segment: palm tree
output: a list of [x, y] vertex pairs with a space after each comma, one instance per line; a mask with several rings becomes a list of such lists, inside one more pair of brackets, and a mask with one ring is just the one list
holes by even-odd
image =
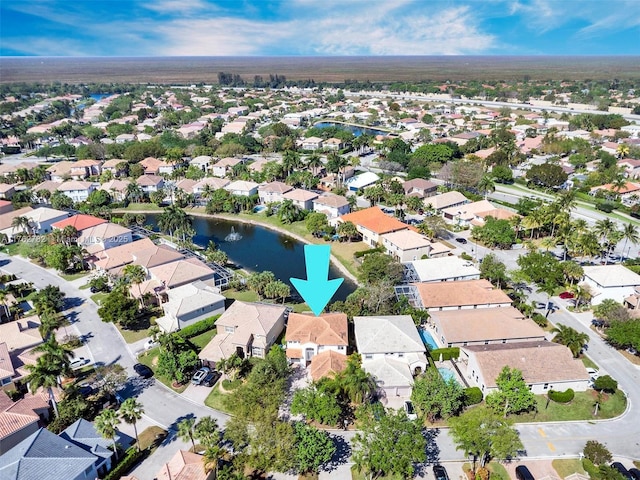
[[34, 392], [41, 388], [47, 389], [48, 395], [56, 417], [60, 416], [59, 415], [57, 404], [53, 390], [54, 387], [58, 387], [60, 383], [59, 378], [62, 373], [62, 369], [56, 368], [55, 364], [48, 363], [44, 355], [43, 357], [38, 358], [35, 365], [25, 365], [25, 367], [30, 373], [25, 379], [25, 383], [29, 386], [29, 390]]
[[31, 221], [28, 217], [22, 216], [17, 216], [13, 218], [11, 225], [13, 233], [17, 231], [17, 230], [21, 230], [29, 235], [31, 230]]
[[73, 358], [73, 354], [72, 350], [59, 344], [54, 336], [50, 336], [46, 341], [33, 349], [34, 352], [44, 353], [40, 358], [57, 369], [60, 370], [60, 374], [65, 374], [69, 372], [70, 364], [70, 359]]
[[582, 333], [570, 327], [558, 323], [551, 331], [557, 334], [553, 337], [553, 342], [567, 346], [573, 354], [574, 358], [578, 358], [584, 346], [589, 341], [589, 335], [585, 333]]
[[142, 405], [134, 398], [127, 398], [122, 404], [119, 410], [120, 416], [127, 424], [133, 425], [136, 439], [136, 445], [139, 452], [140, 448], [137, 430], [137, 421], [141, 419], [144, 412]]
[[122, 272], [124, 277], [128, 283], [137, 285], [139, 293], [140, 300], [143, 301], [141, 289], [140, 285], [146, 280], [146, 271], [142, 266], [134, 264], [129, 264], [124, 267]]
[[214, 447], [220, 439], [220, 432], [218, 428], [218, 424], [216, 420], [210, 416], [206, 416], [201, 418], [196, 424], [194, 428], [194, 437], [199, 440], [199, 442], [207, 448]]
[[629, 153], [630, 149], [629, 145], [623, 143], [623, 144], [618, 145], [618, 146], [616, 150], [619, 159], [625, 158]]
[[635, 245], [640, 241], [640, 233], [637, 227], [630, 222], [623, 227], [622, 232], [622, 238], [625, 240], [622, 251], [623, 255], [628, 241], [631, 241], [632, 244]]
[[282, 223], [287, 224], [293, 223], [299, 219], [301, 214], [301, 209], [289, 199], [285, 199], [281, 204], [278, 211], [278, 217]]
[[336, 179], [338, 185], [341, 185], [344, 179], [341, 176], [341, 172], [344, 176], [344, 170], [349, 164], [347, 160], [336, 152], [331, 152], [327, 158], [327, 163], [326, 167], [329, 172], [335, 173], [337, 177]]
[[195, 417], [189, 417], [182, 420], [178, 423], [178, 430], [177, 434], [180, 439], [186, 442], [190, 440], [192, 444], [194, 451], [195, 449], [194, 435], [195, 421]]
[[45, 341], [49, 338], [50, 334], [60, 327], [61, 327], [63, 323], [63, 319], [53, 310], [47, 309], [39, 315], [40, 322], [39, 331], [41, 335]]
[[347, 361], [347, 365], [344, 371], [339, 375], [341, 387], [347, 398], [353, 403], [361, 403], [376, 390], [376, 385], [375, 380], [366, 372], [361, 367], [361, 358], [359, 354], [352, 354]]
[[138, 202], [144, 197], [144, 193], [141, 187], [136, 182], [132, 182], [127, 185], [126, 190], [125, 196], [128, 201], [133, 202]]
[[565, 261], [561, 263], [563, 274], [565, 279], [570, 281], [571, 286], [573, 286], [575, 281], [579, 281], [584, 275], [584, 271], [582, 267], [577, 262], [573, 261]]
[[227, 449], [217, 444], [206, 448], [203, 458], [205, 466], [205, 471], [209, 472], [214, 470], [214, 478], [218, 478], [217, 471], [219, 466], [220, 460], [225, 458], [229, 453]]
[[432, 239], [441, 237], [446, 234], [446, 224], [444, 220], [441, 216], [437, 215], [427, 216], [422, 223], [418, 225], [418, 230], [424, 235]]
[[485, 201], [488, 197], [488, 194], [495, 191], [495, 183], [492, 177], [488, 175], [484, 175], [480, 180], [477, 187], [479, 191], [484, 195]]
[[313, 153], [307, 157], [307, 167], [310, 168], [313, 173], [313, 175], [316, 175], [317, 170], [321, 169], [324, 165], [321, 158], [320, 154], [316, 152]]
[[96, 417], [94, 423], [96, 431], [105, 439], [111, 439], [113, 444], [113, 448], [115, 455], [116, 463], [118, 459], [117, 447], [115, 441], [117, 430], [117, 426], [120, 422], [118, 415], [115, 410], [109, 409], [103, 409]]
[[296, 152], [292, 150], [288, 150], [283, 153], [282, 164], [284, 169], [289, 176], [293, 171], [293, 170], [300, 167], [301, 165], [300, 155]]

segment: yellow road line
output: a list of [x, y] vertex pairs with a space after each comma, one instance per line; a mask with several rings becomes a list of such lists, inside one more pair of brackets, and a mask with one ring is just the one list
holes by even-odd
[[539, 428], [538, 430], [539, 434], [543, 437], [546, 437], [546, 435], [542, 428]]
[[550, 451], [554, 452], [556, 450], [554, 445], [552, 443], [548, 442], [547, 445]]

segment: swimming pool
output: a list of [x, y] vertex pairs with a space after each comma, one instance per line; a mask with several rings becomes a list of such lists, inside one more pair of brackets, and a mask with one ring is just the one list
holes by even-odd
[[430, 332], [425, 329], [421, 328], [420, 327], [419, 332], [420, 336], [424, 344], [427, 346], [428, 350], [433, 350], [438, 348], [438, 344], [435, 341]]
[[442, 377], [445, 381], [449, 381], [451, 379], [455, 380], [457, 383], [457, 377], [455, 373], [450, 369], [446, 367], [440, 367], [439, 366], [438, 371]]
[[253, 208], [254, 213], [258, 213], [266, 209], [266, 207], [262, 205], [257, 205], [259, 206], [254, 207], [254, 210]]

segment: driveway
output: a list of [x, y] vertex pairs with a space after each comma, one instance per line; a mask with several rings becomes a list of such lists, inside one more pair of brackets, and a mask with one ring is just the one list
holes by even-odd
[[520, 465], [525, 465], [531, 472], [534, 478], [539, 479], [547, 478], [548, 479], [560, 478], [554, 468], [553, 468], [550, 460], [525, 460], [524, 461], [505, 463], [503, 465], [509, 474], [510, 478], [515, 478], [515, 468]]
[[204, 401], [211, 392], [213, 387], [207, 387], [203, 385], [195, 385], [190, 383], [184, 391], [182, 392], [181, 397], [195, 404], [200, 405], [204, 405]]

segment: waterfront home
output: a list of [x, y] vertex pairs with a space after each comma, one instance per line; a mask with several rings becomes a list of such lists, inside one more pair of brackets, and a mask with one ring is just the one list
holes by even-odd
[[134, 253], [138, 251], [151, 249], [156, 245], [147, 237], [119, 246], [99, 252], [89, 260], [95, 269], [112, 274], [118, 274], [125, 265], [133, 263], [134, 259]]
[[101, 251], [120, 246], [132, 242], [132, 233], [130, 229], [121, 226], [113, 223], [108, 222], [83, 230], [80, 236], [77, 240], [77, 244], [85, 248], [89, 254], [94, 255]]
[[230, 174], [235, 166], [243, 163], [243, 159], [239, 158], [227, 157], [220, 160], [212, 166], [212, 172], [214, 176], [222, 178]]
[[220, 289], [206, 284], [201, 281], [196, 281], [191, 283], [167, 290], [167, 302], [161, 304], [165, 315], [157, 319], [157, 324], [164, 332], [169, 333], [183, 328], [196, 322], [217, 314], [223, 313], [225, 309], [225, 297], [220, 294]]
[[334, 194], [330, 192], [325, 192], [313, 200], [312, 199], [313, 207], [313, 211], [319, 212], [325, 214], [329, 220], [348, 214], [350, 211], [350, 205], [348, 199], [343, 196]]
[[348, 325], [346, 313], [325, 313], [318, 316], [307, 314], [291, 313], [288, 319], [285, 336], [286, 346], [286, 355], [291, 363], [305, 367], [313, 363], [313, 359], [319, 354], [330, 350], [343, 355], [347, 355], [348, 341]]
[[199, 358], [205, 363], [214, 363], [222, 359], [228, 358], [235, 353], [242, 358], [253, 357], [263, 358], [283, 331], [288, 311], [287, 307], [282, 305], [244, 302], [236, 300], [220, 317], [216, 322], [217, 334], [204, 348], [199, 354]]
[[99, 190], [103, 190], [108, 192], [111, 196], [113, 200], [117, 202], [121, 202], [125, 200], [127, 195], [127, 189], [130, 182], [127, 180], [122, 180], [114, 179], [103, 184], [98, 187]]
[[75, 203], [86, 201], [91, 193], [96, 190], [99, 184], [90, 182], [75, 180], [68, 180], [58, 185], [56, 190], [70, 198]]
[[136, 184], [140, 186], [140, 187], [144, 193], [149, 194], [161, 190], [164, 186], [164, 178], [160, 176], [152, 174], [142, 175], [136, 179]]
[[391, 407], [397, 408], [403, 405], [404, 401], [410, 399], [413, 383], [413, 376], [425, 371], [427, 365], [426, 350], [411, 316], [407, 315], [396, 315], [394, 316], [356, 316], [353, 320], [357, 349], [362, 358], [362, 368], [373, 376], [383, 397], [382, 401]]
[[311, 210], [313, 207], [313, 201], [319, 196], [314, 192], [297, 188], [283, 194], [283, 200], [291, 200], [293, 204], [304, 210]]
[[433, 327], [435, 332], [434, 336], [441, 345], [448, 347], [475, 345], [502, 344], [502, 343], [545, 340], [545, 332], [532, 320], [528, 318], [514, 307], [495, 307], [472, 309], [450, 310], [431, 310], [429, 322]]
[[583, 267], [584, 273], [583, 283], [589, 286], [593, 296], [591, 302], [592, 305], [598, 305], [608, 298], [620, 303], [624, 303], [625, 299], [635, 293], [635, 289], [640, 286], [640, 275], [634, 272], [622, 265], [602, 265], [600, 266], [587, 266]]
[[563, 391], [570, 389], [577, 391], [584, 391], [588, 389], [589, 376], [584, 365], [580, 359], [575, 359], [568, 347], [553, 342], [543, 341], [529, 341], [515, 343], [461, 346], [458, 364], [464, 372], [464, 377], [481, 389], [484, 395], [491, 393], [498, 390], [496, 380], [502, 370], [505, 366], [520, 370], [525, 382], [534, 394], [547, 394], [550, 390]]
[[258, 184], [250, 181], [237, 180], [233, 181], [223, 188], [233, 195], [244, 196], [248, 197], [254, 195], [258, 193]]
[[343, 141], [337, 138], [329, 138], [323, 142], [323, 148], [327, 150], [334, 151], [338, 151], [344, 148], [345, 146]]
[[421, 198], [431, 197], [437, 194], [437, 185], [430, 181], [424, 179], [418, 178], [406, 181], [402, 184], [405, 195], [412, 196], [417, 196]]
[[434, 311], [453, 310], [478, 309], [508, 307], [513, 303], [510, 297], [500, 289], [496, 288], [488, 281], [484, 279], [466, 280], [442, 282], [421, 283], [413, 284], [417, 291], [419, 302], [419, 307], [430, 312]]
[[153, 293], [157, 296], [166, 295], [167, 290], [191, 283], [195, 281], [200, 280], [210, 285], [214, 285], [215, 274], [213, 270], [201, 261], [195, 258], [187, 258], [173, 261], [149, 268], [148, 273], [149, 279], [141, 284], [130, 289], [133, 296], [140, 297], [147, 293]]
[[365, 243], [370, 246], [375, 247], [382, 241], [381, 236], [384, 234], [408, 229], [408, 226], [395, 218], [389, 216], [383, 212], [378, 206], [375, 206], [344, 215], [334, 220], [335, 225], [349, 221], [353, 223], [358, 231], [362, 236]]
[[372, 172], [365, 172], [351, 178], [347, 179], [345, 183], [349, 191], [356, 192], [360, 190], [368, 187], [376, 183], [380, 178], [378, 175]]
[[408, 262], [404, 263], [404, 278], [407, 283], [419, 283], [444, 282], [466, 280], [476, 280], [480, 278], [480, 272], [471, 261], [466, 260], [454, 255], [435, 258], [423, 259]]
[[260, 199], [260, 203], [265, 204], [273, 202], [282, 202], [284, 194], [293, 190], [293, 187], [282, 182], [277, 181], [273, 181], [265, 184], [259, 185], [258, 190], [258, 194]]

